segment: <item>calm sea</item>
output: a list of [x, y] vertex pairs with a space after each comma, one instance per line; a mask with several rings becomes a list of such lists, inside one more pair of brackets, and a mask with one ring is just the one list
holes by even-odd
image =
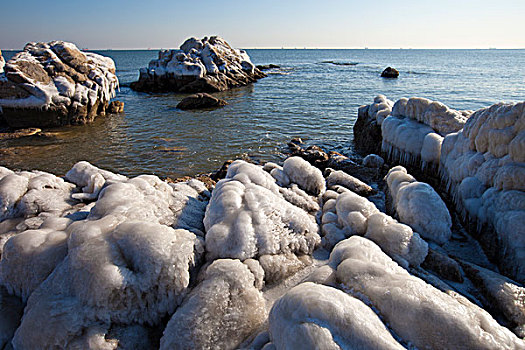
[[[269, 72], [269, 76], [248, 87], [217, 94], [229, 103], [225, 108], [208, 111], [181, 111], [174, 108], [185, 95], [175, 94], [153, 94], [137, 93], [129, 89], [128, 84], [137, 79], [139, 69], [157, 56], [157, 51], [97, 51], [115, 60], [118, 76], [122, 85], [116, 98], [125, 103], [125, 114], [99, 118], [94, 124], [49, 130], [53, 137], [6, 141], [0, 141], [0, 165], [18, 169], [39, 169], [63, 175], [76, 161], [86, 160], [100, 167], [128, 175], [151, 173], [161, 176], [178, 176], [213, 171], [226, 160], [247, 155], [260, 160], [278, 160], [282, 145], [294, 137], [300, 137], [308, 143], [316, 144], [348, 154], [352, 154], [352, 127], [357, 117], [357, 109], [360, 105], [370, 103], [376, 94], [383, 94], [394, 100], [403, 97], [419, 96], [441, 101], [455, 109], [476, 109], [501, 101], [525, 101], [525, 50], [371, 50], [248, 50], [254, 64], [279, 64], [282, 69]], [[379, 78], [381, 71], [389, 65], [400, 70], [400, 78], [392, 80]], [[3, 51], [7, 59], [15, 53]], [[326, 61], [347, 64], [337, 65]]]

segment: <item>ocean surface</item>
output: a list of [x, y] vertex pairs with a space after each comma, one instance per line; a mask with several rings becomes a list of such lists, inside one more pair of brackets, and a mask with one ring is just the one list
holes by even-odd
[[[0, 142], [0, 164], [13, 169], [37, 169], [63, 175], [77, 161], [86, 160], [100, 167], [130, 176], [146, 173], [174, 177], [215, 171], [225, 160], [248, 156], [261, 161], [279, 161], [283, 147], [291, 138], [299, 137], [309, 144], [315, 144], [350, 155], [354, 152], [352, 127], [357, 117], [357, 109], [361, 105], [370, 103], [376, 95], [383, 94], [394, 101], [402, 97], [418, 96], [440, 101], [455, 109], [477, 109], [500, 101], [513, 102], [525, 100], [525, 50], [301, 50], [278, 49], [274, 50], [247, 50], [254, 64], [278, 64], [282, 69], [267, 71], [269, 76], [250, 86], [216, 94], [230, 103], [225, 108], [202, 111], [181, 111], [174, 108], [185, 95], [169, 93], [161, 94], [136, 93], [129, 88], [129, 83], [137, 79], [139, 69], [157, 57], [157, 51], [95, 51], [114, 59], [121, 87], [115, 99], [125, 102], [125, 114], [99, 118], [91, 125], [66, 127], [47, 130], [53, 136], [44, 138], [36, 137]], [[396, 67], [400, 72], [399, 79], [382, 79], [379, 73], [388, 66]], [[3, 50], [4, 57], [8, 59], [16, 52]]]

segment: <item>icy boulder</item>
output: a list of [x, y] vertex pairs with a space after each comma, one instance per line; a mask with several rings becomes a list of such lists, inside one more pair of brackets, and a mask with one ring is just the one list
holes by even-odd
[[525, 343], [506, 328], [501, 326], [485, 311], [462, 297], [456, 297], [442, 292], [409, 273], [394, 262], [373, 242], [361, 237], [354, 236], [338, 244], [331, 253], [330, 264], [336, 271], [336, 277], [346, 291], [366, 302], [377, 311], [384, 322], [404, 341], [420, 349], [525, 349]]
[[67, 253], [67, 233], [63, 231], [56, 231], [52, 229], [40, 229], [36, 230], [27, 230], [14, 236], [5, 243], [4, 249], [0, 263], [0, 285], [4, 285], [10, 293], [27, 300], [29, 296], [48, 276], [63, 259]]
[[416, 181], [413, 177], [409, 175], [404, 167], [400, 166], [396, 166], [389, 171], [385, 179], [388, 185], [389, 191], [392, 197], [393, 203], [400, 220], [414, 229], [423, 237], [431, 240], [439, 244], [444, 244], [450, 239], [452, 222], [449, 212], [444, 202], [431, 186], [426, 183]]
[[409, 265], [417, 266], [423, 262], [428, 252], [428, 244], [420, 238], [419, 234], [413, 231], [409, 226], [399, 223], [391, 217], [379, 212], [375, 205], [367, 199], [347, 190], [339, 194], [333, 192], [333, 198], [327, 199], [323, 206], [322, 226], [323, 242], [324, 247], [330, 248], [340, 241], [350, 236], [357, 235], [364, 236], [374, 241], [388, 254], [399, 263], [407, 269]]
[[267, 315], [264, 296], [255, 286], [256, 280], [249, 267], [238, 260], [221, 259], [213, 262], [206, 270], [204, 279], [198, 286], [193, 289], [184, 302], [177, 310], [169, 322], [161, 339], [161, 349], [236, 349], [246, 337], [253, 333], [266, 319]]
[[15, 348], [69, 348], [81, 334], [87, 335], [96, 326], [95, 338], [105, 334], [112, 322], [123, 325], [136, 324], [158, 324], [162, 318], [173, 313], [187, 293], [191, 275], [203, 252], [201, 244], [194, 234], [185, 230], [176, 230], [160, 224], [137, 221], [127, 221], [120, 224], [115, 217], [108, 216], [99, 220], [80, 221], [69, 226], [68, 254], [52, 273], [30, 296], [22, 322], [15, 335], [13, 342]]
[[446, 137], [443, 142], [441, 156], [441, 177], [448, 185], [458, 208], [465, 216], [477, 223], [479, 238], [488, 256], [498, 261], [502, 271], [521, 282], [525, 282], [525, 128], [525, 102], [519, 103], [500, 103], [474, 112], [463, 129]]
[[[1, 76], [4, 72], [5, 61], [2, 55], [1, 49], [0, 51], [0, 74]], [[1, 80], [3, 78], [1, 77], [0, 77]]]
[[163, 50], [159, 52], [159, 58], [150, 62], [147, 68], [141, 68], [139, 80], [131, 84], [131, 88], [137, 91], [155, 92], [160, 91], [186, 92], [190, 93], [201, 92], [213, 92], [222, 91], [236, 87], [244, 86], [266, 76], [265, 74], [255, 67], [245, 51], [232, 48], [225, 40], [217, 36], [202, 39], [192, 38], [188, 39], [181, 45], [179, 50]]
[[25, 171], [19, 172], [13, 172], [3, 167], [4, 171], [0, 175], [0, 221], [10, 218], [35, 216], [45, 212], [48, 215], [60, 216], [77, 202], [71, 199], [71, 194], [75, 187], [73, 184], [64, 181], [63, 179], [48, 173], [37, 171], [29, 172]]
[[358, 110], [358, 117], [353, 127], [354, 135], [354, 139], [357, 146], [368, 153], [375, 153], [379, 154], [382, 137], [381, 136], [381, 126], [385, 118], [390, 115], [394, 102], [388, 99], [383, 95], [378, 95], [372, 104], [360, 106]]
[[322, 194], [326, 188], [325, 180], [321, 171], [321, 170], [313, 166], [301, 157], [290, 157], [283, 163], [283, 171], [291, 182], [295, 183], [303, 190], [315, 196]]
[[261, 168], [241, 161], [235, 161], [229, 168], [227, 178], [217, 183], [206, 211], [204, 222], [206, 233], [206, 242], [207, 258], [211, 260], [218, 258], [235, 258], [243, 260], [267, 254], [295, 253], [300, 255], [310, 254], [320, 241], [317, 231], [317, 225], [314, 218], [305, 211], [291, 204], [282, 197], [272, 177]]
[[277, 349], [405, 349], [393, 337], [375, 313], [361, 301], [334, 288], [307, 282], [294, 287], [276, 302], [272, 308], [269, 319], [270, 339]]
[[115, 74], [115, 66], [112, 59], [97, 54], [80, 51], [74, 44], [60, 41], [54, 41], [47, 43], [28, 43], [22, 52], [18, 53], [5, 64], [5, 77], [0, 80], [0, 111], [4, 110], [2, 116], [11, 127], [26, 127], [53, 126], [71, 124], [83, 124], [92, 121], [98, 115], [104, 115], [111, 98], [115, 96], [115, 92], [118, 87], [118, 80]]
[[73, 183], [81, 188], [82, 192], [73, 194], [72, 197], [79, 200], [93, 200], [97, 198], [100, 191], [106, 183], [106, 181], [121, 182], [127, 180], [125, 176], [113, 173], [109, 171], [100, 169], [85, 161], [79, 161], [65, 174], [65, 179]]

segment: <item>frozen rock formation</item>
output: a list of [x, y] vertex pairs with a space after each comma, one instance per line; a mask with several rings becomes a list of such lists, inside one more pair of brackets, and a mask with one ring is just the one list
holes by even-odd
[[299, 255], [311, 254], [313, 250], [320, 242], [317, 225], [314, 218], [302, 209], [291, 204], [281, 195], [273, 177], [258, 166], [238, 160], [230, 165], [226, 178], [217, 183], [206, 211], [204, 222], [206, 233], [206, 242], [207, 258], [212, 260], [218, 258], [235, 258], [243, 260], [268, 255], [292, 253]]
[[355, 296], [366, 302], [378, 312], [384, 322], [404, 341], [420, 349], [525, 349], [525, 343], [506, 328], [499, 325], [487, 312], [458, 295], [444, 293], [412, 275], [392, 261], [376, 244], [364, 238], [355, 236], [337, 244], [330, 256], [330, 264], [336, 271], [337, 280]]
[[5, 60], [4, 59], [2, 55], [1, 49], [0, 51], [0, 80], [2, 80], [4, 78], [2, 74], [3, 73], [4, 73]]
[[442, 145], [440, 170], [442, 179], [448, 186], [458, 207], [468, 219], [477, 223], [479, 239], [489, 256], [497, 261], [502, 271], [520, 282], [525, 282], [525, 108], [525, 102], [513, 104], [500, 103], [474, 112], [470, 117], [462, 130], [445, 137]]
[[326, 180], [327, 187], [331, 188], [335, 186], [342, 186], [361, 196], [367, 196], [373, 194], [375, 191], [369, 185], [350, 175], [340, 170], [334, 170], [329, 168], [325, 171], [328, 173]]
[[267, 76], [254, 66], [245, 50], [234, 49], [223, 39], [216, 36], [201, 39], [191, 38], [187, 40], [181, 45], [179, 50], [163, 50], [159, 52], [159, 58], [150, 62], [148, 67], [140, 69], [140, 76], [138, 81], [131, 84], [131, 88], [137, 91], [154, 92], [163, 91], [186, 92], [190, 93], [201, 92], [216, 92], [246, 85]]
[[[160, 224], [137, 221], [128, 221], [118, 224], [116, 217], [108, 216], [99, 220], [82, 221], [70, 226], [70, 238], [68, 242], [68, 254], [64, 260], [54, 271], [30, 296], [22, 322], [13, 339], [13, 346], [23, 348], [34, 348], [69, 347], [78, 335], [87, 332], [91, 327], [102, 326], [103, 333], [111, 321], [120, 324], [140, 323], [156, 324], [165, 316], [174, 312], [188, 291], [191, 271], [199, 261], [202, 250], [200, 241], [187, 230], [176, 230]], [[47, 327], [35, 327], [44, 323]]]
[[13, 172], [3, 167], [0, 171], [0, 221], [10, 218], [35, 216], [42, 213], [49, 215], [60, 216], [77, 202], [70, 197], [75, 185], [64, 181], [63, 179], [48, 173], [37, 171], [29, 172], [25, 171], [19, 172]]
[[315, 196], [322, 194], [326, 188], [325, 180], [321, 171], [317, 168], [311, 165], [305, 160], [299, 157], [289, 157], [283, 164], [283, 171], [291, 183], [295, 183], [303, 190]]
[[384, 164], [384, 159], [378, 155], [374, 154], [368, 154], [363, 160], [363, 164], [365, 167], [374, 168], [381, 168]]
[[30, 43], [26, 45], [23, 51], [18, 53], [6, 63], [4, 76], [0, 80], [0, 112], [3, 111], [3, 117], [11, 127], [42, 127], [72, 124], [83, 124], [92, 121], [98, 115], [104, 115], [111, 98], [115, 96], [115, 92], [118, 87], [118, 80], [115, 74], [115, 66], [112, 59], [97, 54], [86, 52], [81, 52], [74, 44], [60, 41], [53, 41], [48, 43]]
[[330, 248], [340, 241], [352, 235], [363, 235], [377, 243], [382, 249], [406, 269], [409, 265], [417, 266], [423, 262], [428, 252], [428, 244], [420, 238], [419, 234], [413, 231], [409, 226], [399, 223], [392, 218], [380, 212], [373, 203], [349, 190], [343, 190], [341, 194], [331, 191], [327, 194], [323, 209], [322, 223], [323, 243], [325, 247]]
[[441, 198], [431, 186], [426, 183], [416, 181], [412, 176], [408, 174], [405, 168], [401, 166], [396, 166], [389, 171], [385, 179], [396, 211], [401, 221], [414, 229], [423, 237], [431, 240], [439, 244], [444, 244], [450, 239], [452, 222], [449, 212], [445, 204]]
[[294, 287], [275, 303], [270, 313], [269, 321], [270, 339], [277, 349], [405, 349], [393, 337], [379, 318], [365, 303], [334, 288], [307, 282]]
[[354, 125], [354, 139], [357, 146], [364, 151], [368, 153], [374, 153], [379, 154], [381, 150], [380, 146], [382, 141], [381, 130], [381, 126], [385, 118], [390, 115], [394, 102], [388, 99], [383, 95], [378, 95], [372, 104], [360, 106], [358, 110], [358, 117]]
[[249, 268], [238, 260], [220, 259], [215, 261], [207, 268], [203, 282], [193, 289], [184, 302], [177, 310], [169, 322], [161, 339], [160, 349], [233, 349], [238, 348], [241, 342], [258, 328], [266, 319], [265, 299], [262, 294], [255, 286], [256, 280]]
[[77, 186], [80, 187], [82, 192], [73, 194], [72, 197], [79, 200], [92, 200], [97, 199], [100, 192], [106, 183], [106, 181], [121, 182], [127, 180], [125, 176], [117, 174], [104, 170], [98, 168], [85, 161], [79, 161], [66, 174], [65, 179], [73, 183]]

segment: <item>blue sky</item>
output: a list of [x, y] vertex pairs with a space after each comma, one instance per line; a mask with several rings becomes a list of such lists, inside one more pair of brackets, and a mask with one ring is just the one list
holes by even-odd
[[220, 35], [236, 47], [295, 47], [404, 48], [525, 48], [525, 0], [477, 1], [461, 0], [333, 1], [328, 0], [256, 1], [224, 0], [176, 1], [145, 0], [86, 1], [70, 0], [66, 1], [21, 0], [3, 2], [0, 24], [0, 49], [20, 49], [29, 41], [67, 40], [92, 49], [117, 48], [176, 48], [189, 36]]

